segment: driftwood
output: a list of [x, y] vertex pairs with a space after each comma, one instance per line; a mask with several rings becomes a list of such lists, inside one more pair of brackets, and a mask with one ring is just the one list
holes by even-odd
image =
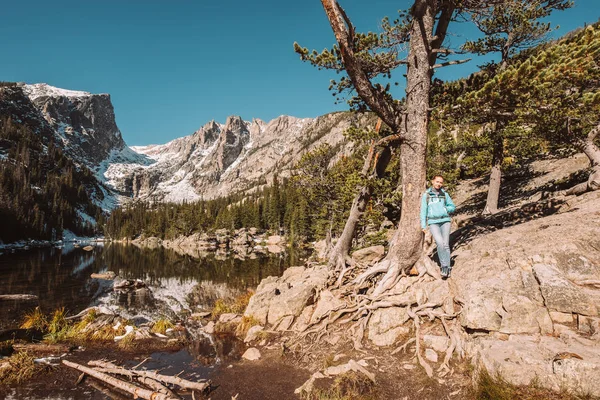
[[62, 344], [55, 344], [33, 343], [27, 343], [23, 344], [13, 344], [12, 346], [15, 351], [25, 351], [33, 353], [54, 353], [56, 354], [61, 353], [66, 353], [70, 351], [70, 347], [66, 345]]
[[90, 376], [126, 392], [133, 394], [134, 398], [140, 398], [148, 400], [174, 400], [178, 398], [172, 397], [168, 395], [141, 388], [132, 384], [113, 377], [109, 375], [91, 368], [65, 360], [62, 360], [63, 364], [70, 367], [78, 370]]
[[0, 300], [38, 300], [38, 296], [37, 295], [25, 294], [6, 294], [4, 295], [0, 295]]
[[203, 380], [200, 382], [194, 382], [183, 379], [176, 376], [163, 375], [152, 371], [140, 370], [129, 370], [109, 362], [97, 360], [95, 361], [89, 361], [88, 365], [101, 368], [99, 370], [111, 373], [125, 375], [130, 377], [135, 376], [147, 377], [160, 382], [172, 384], [188, 389], [202, 391], [206, 390], [210, 385], [210, 380]]
[[[90, 380], [90, 381], [86, 383], [90, 385], [90, 386], [104, 394], [109, 398], [113, 400], [129, 400], [130, 398], [131, 397], [127, 397], [119, 392], [113, 391], [99, 383], [95, 381]], [[86, 375], [83, 372], [82, 375]]]
[[153, 379], [146, 377], [139, 377], [135, 378], [141, 383], [146, 386], [149, 387], [157, 392], [162, 393], [169, 396], [173, 398], [177, 398], [180, 396], [178, 396], [171, 390], [167, 387], [161, 383]]
[[92, 273], [91, 276], [92, 279], [99, 279], [108, 280], [112, 280], [116, 277], [116, 273], [113, 271], [108, 271], [104, 273]]

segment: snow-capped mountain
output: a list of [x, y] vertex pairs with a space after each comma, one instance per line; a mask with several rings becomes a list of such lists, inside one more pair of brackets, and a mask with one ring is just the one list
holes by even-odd
[[[281, 116], [267, 123], [261, 120], [243, 121], [240, 117], [230, 116], [224, 124], [211, 121], [192, 134], [161, 145], [138, 146], [116, 153], [104, 162], [101, 169], [107, 183], [121, 192], [137, 199], [148, 199], [154, 201], [193, 201], [201, 198], [208, 199], [224, 196], [231, 193], [251, 190], [261, 185], [272, 182], [273, 175], [288, 176], [294, 163], [307, 151], [324, 142], [348, 152], [350, 144], [345, 141], [343, 133], [351, 123], [346, 113], [324, 115], [315, 119]], [[131, 159], [140, 155], [147, 157], [143, 163]]]
[[116, 124], [113, 106], [109, 94], [93, 94], [86, 92], [61, 89], [40, 82], [40, 84], [23, 85], [23, 91], [40, 112], [53, 129], [63, 145], [63, 149], [77, 161], [96, 164], [107, 158], [110, 152], [116, 149], [123, 149], [126, 145]]
[[179, 138], [165, 144], [130, 147], [126, 145], [116, 124], [114, 110], [108, 94], [93, 94], [86, 92], [61, 89], [44, 84], [21, 85], [22, 91], [38, 111], [37, 123], [43, 125], [46, 133], [52, 132], [56, 141], [74, 161], [90, 169], [109, 192], [102, 203], [104, 209], [131, 199], [180, 202], [214, 198], [241, 191], [249, 191], [271, 182], [274, 174], [288, 176], [294, 163], [307, 151], [322, 143], [327, 143], [339, 149], [340, 153], [350, 151], [349, 145], [342, 134], [352, 124], [349, 113], [334, 113], [312, 119], [281, 116], [269, 122], [256, 119], [247, 122], [236, 116], [231, 116], [222, 124], [211, 120], [191, 135]]

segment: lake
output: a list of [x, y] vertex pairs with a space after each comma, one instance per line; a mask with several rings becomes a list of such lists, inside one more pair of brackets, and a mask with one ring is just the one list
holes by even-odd
[[[96, 244], [91, 252], [69, 245], [62, 248], [48, 248], [11, 251], [5, 251], [0, 257], [0, 294], [33, 294], [38, 296], [38, 301], [1, 301], [0, 306], [0, 330], [18, 327], [24, 313], [38, 306], [47, 314], [63, 306], [69, 316], [93, 305], [103, 305], [125, 316], [145, 318], [157, 313], [173, 318], [180, 312], [193, 312], [203, 308], [210, 308], [217, 298], [233, 297], [257, 286], [263, 278], [272, 275], [281, 275], [288, 266], [302, 264], [302, 258], [297, 251], [289, 251], [285, 254], [273, 255], [258, 254], [255, 258], [220, 257], [212, 253], [199, 259], [164, 248], [141, 248], [136, 246], [117, 243]], [[121, 278], [143, 280], [150, 287], [155, 301], [148, 304], [140, 304], [134, 299], [110, 291], [113, 282], [90, 278], [90, 274], [113, 270]]]

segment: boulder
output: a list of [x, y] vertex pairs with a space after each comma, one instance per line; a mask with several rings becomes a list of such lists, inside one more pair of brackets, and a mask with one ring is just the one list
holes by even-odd
[[286, 316], [296, 316], [300, 314], [305, 306], [311, 304], [314, 300], [316, 293], [315, 286], [299, 284], [295, 286], [287, 288], [284, 286], [279, 290], [279, 294], [275, 294], [273, 301], [270, 302], [268, 311], [267, 322], [270, 324], [274, 324], [280, 321], [280, 319]]
[[577, 322], [577, 328], [579, 332], [590, 335], [597, 335], [600, 331], [600, 318], [589, 317], [580, 315], [578, 315]]
[[328, 278], [327, 266], [317, 266], [312, 268], [296, 267], [288, 268], [280, 278], [269, 277], [261, 281], [250, 301], [244, 315], [257, 319], [261, 325], [279, 323], [282, 318], [288, 316], [297, 317], [303, 312], [304, 308], [314, 302], [316, 293], [324, 287]]
[[258, 339], [260, 334], [260, 333], [264, 331], [264, 327], [259, 325], [256, 325], [251, 327], [248, 331], [244, 340], [245, 343], [249, 343]]
[[404, 325], [409, 319], [406, 309], [398, 307], [393, 307], [389, 308], [385, 308], [374, 311], [368, 323], [368, 339], [378, 346], [389, 346], [395, 343], [399, 336], [404, 335], [409, 333], [409, 327]]
[[552, 265], [544, 264], [534, 264], [533, 270], [538, 281], [547, 308], [553, 311], [557, 311], [567, 313], [575, 313], [590, 316], [597, 316], [598, 312], [597, 308], [593, 301], [586, 293], [566, 279], [559, 269]]
[[287, 331], [292, 325], [294, 321], [294, 316], [292, 315], [288, 315], [280, 319], [279, 323], [276, 325], [275, 329], [278, 331]]
[[251, 361], [255, 361], [260, 359], [261, 355], [260, 351], [256, 348], [250, 348], [246, 350], [242, 356], [242, 358]]
[[270, 253], [275, 254], [279, 254], [285, 252], [285, 248], [281, 247], [282, 246], [272, 244], [268, 244], [266, 247], [267, 251]]
[[573, 315], [574, 314], [569, 313], [565, 313], [554, 311], [550, 311], [549, 314], [552, 321], [557, 323], [564, 324], [570, 324], [574, 322]]
[[378, 261], [382, 259], [385, 253], [385, 249], [383, 245], [378, 245], [361, 249], [356, 251], [352, 253], [352, 258], [356, 263], [364, 265], [373, 265]]
[[584, 344], [577, 341], [566, 341], [562, 339], [548, 336], [511, 335], [509, 341], [502, 341], [486, 338], [481, 338], [473, 343], [470, 352], [476, 353], [476, 365], [485, 367], [492, 376], [499, 374], [509, 382], [515, 385], [527, 386], [534, 382], [546, 388], [557, 391], [567, 388], [578, 393], [585, 393], [597, 397], [600, 393], [600, 380], [596, 379], [600, 370], [600, 350], [597, 346]]
[[426, 347], [428, 347], [438, 352], [445, 352], [449, 345], [449, 341], [448, 337], [444, 336], [434, 335], [423, 335], [423, 341]]
[[508, 334], [527, 333], [531, 334], [540, 333], [543, 328], [543, 333], [547, 333], [551, 334], [553, 331], [551, 319], [546, 308], [535, 303], [525, 296], [520, 295], [506, 294], [502, 300], [502, 309], [498, 312], [503, 313], [499, 332]]
[[239, 314], [231, 313], [224, 313], [219, 316], [219, 322], [222, 323], [229, 323], [231, 322], [238, 323], [241, 321], [241, 317]]
[[331, 311], [338, 308], [342, 307], [345, 303], [341, 300], [336, 297], [328, 290], [323, 290], [320, 294], [314, 311], [312, 314], [310, 321], [311, 324], [316, 322], [322, 317]]
[[425, 358], [430, 361], [434, 363], [437, 363], [438, 361], [438, 355], [436, 351], [430, 348], [426, 348], [428, 349], [425, 349]]
[[204, 327], [203, 330], [208, 334], [213, 334], [215, 331], [215, 324], [213, 321], [209, 321]]

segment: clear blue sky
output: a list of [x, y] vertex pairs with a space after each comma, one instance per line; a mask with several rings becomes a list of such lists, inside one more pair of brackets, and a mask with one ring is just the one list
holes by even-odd
[[[248, 120], [254, 117], [269, 120], [283, 114], [305, 117], [314, 117], [334, 110], [347, 109], [346, 104], [336, 105], [327, 87], [333, 74], [302, 63], [293, 51], [293, 42], [297, 41], [303, 46], [320, 50], [332, 45], [334, 38], [319, 0], [283, 1], [268, 0], [174, 1], [137, 0], [73, 1], [7, 1], [2, 6], [2, 21], [0, 25], [0, 80], [32, 83], [45, 82], [51, 85], [69, 89], [111, 94], [118, 124], [128, 145], [162, 143], [189, 134], [212, 118], [223, 123], [228, 115], [239, 115]], [[383, 15], [396, 16], [396, 10], [407, 7], [408, 0], [340, 0], [359, 30], [376, 30]], [[584, 24], [597, 21], [600, 16], [600, 2], [596, 0], [576, 0], [575, 8], [553, 16], [550, 21], [561, 26], [557, 36]], [[438, 76], [444, 79], [458, 78], [476, 70], [477, 60], [468, 64], [446, 68]], [[475, 34], [473, 30], [461, 25], [453, 25], [451, 43], [460, 43], [464, 37]]]

